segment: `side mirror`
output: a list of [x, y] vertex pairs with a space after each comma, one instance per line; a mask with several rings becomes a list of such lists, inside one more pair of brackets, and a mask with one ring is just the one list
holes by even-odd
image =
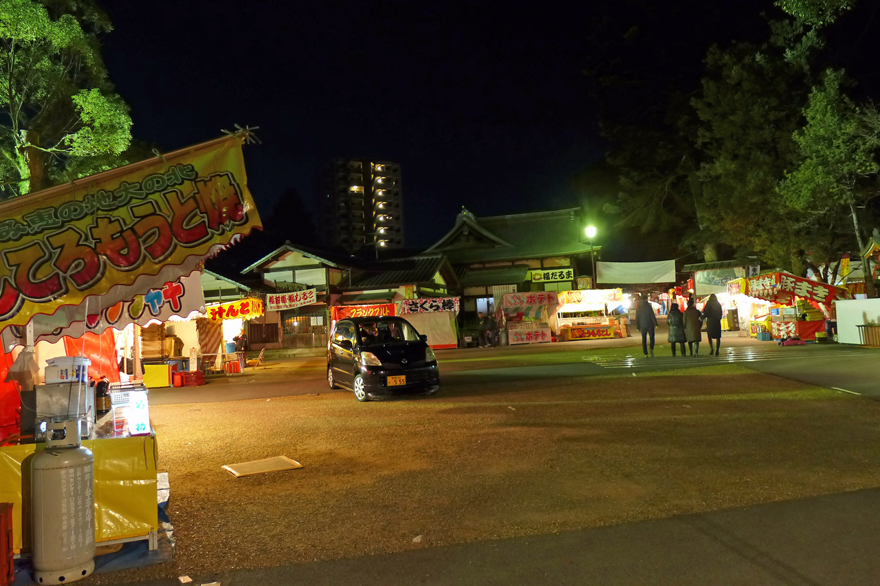
[[340, 345], [343, 349], [348, 350], [352, 350], [353, 346], [352, 342], [349, 340], [341, 340]]
[[428, 338], [428, 336], [424, 334], [421, 334], [419, 337], [421, 341], [426, 342], [427, 342]]

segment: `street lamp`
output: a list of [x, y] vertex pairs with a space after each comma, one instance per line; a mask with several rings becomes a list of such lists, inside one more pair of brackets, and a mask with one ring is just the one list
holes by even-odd
[[597, 229], [593, 226], [588, 226], [585, 230], [587, 238], [589, 239], [590, 244], [590, 248], [592, 271], [592, 276], [593, 282], [592, 284], [594, 289], [598, 288], [597, 285], [596, 268], [594, 256], [593, 245], [593, 239], [596, 235]]

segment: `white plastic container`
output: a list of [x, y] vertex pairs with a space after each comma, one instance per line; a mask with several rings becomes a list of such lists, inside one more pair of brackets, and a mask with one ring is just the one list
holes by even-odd
[[45, 370], [45, 384], [66, 383], [79, 381], [88, 382], [88, 367], [90, 364], [90, 359], [83, 357], [58, 357], [47, 360], [47, 366]]

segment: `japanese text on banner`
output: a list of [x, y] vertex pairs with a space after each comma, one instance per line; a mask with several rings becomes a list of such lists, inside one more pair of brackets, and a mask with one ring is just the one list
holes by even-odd
[[414, 313], [454, 312], [459, 313], [460, 303], [459, 298], [428, 298], [426, 299], [406, 299], [401, 302], [401, 314]]
[[248, 320], [264, 315], [264, 305], [262, 301], [258, 299], [249, 298], [205, 308], [209, 319], [216, 321], [235, 319], [241, 319]]
[[557, 292], [532, 292], [530, 293], [509, 293], [504, 295], [502, 302], [503, 307], [518, 307], [534, 305], [558, 305]]
[[270, 311], [279, 311], [292, 309], [316, 303], [316, 288], [303, 291], [289, 293], [267, 294], [267, 309]]
[[116, 286], [132, 286], [140, 275], [156, 275], [165, 268], [182, 264], [188, 257], [208, 255], [216, 247], [229, 245], [261, 224], [247, 185], [239, 138], [229, 138], [122, 168], [12, 200], [0, 205], [0, 328], [26, 324], [34, 314], [52, 314], [62, 305], [79, 305], [87, 296], [104, 294]]

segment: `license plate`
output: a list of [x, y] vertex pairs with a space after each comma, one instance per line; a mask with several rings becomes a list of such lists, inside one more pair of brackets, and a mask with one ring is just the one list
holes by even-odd
[[406, 376], [389, 376], [387, 379], [387, 386], [400, 386], [406, 384]]

